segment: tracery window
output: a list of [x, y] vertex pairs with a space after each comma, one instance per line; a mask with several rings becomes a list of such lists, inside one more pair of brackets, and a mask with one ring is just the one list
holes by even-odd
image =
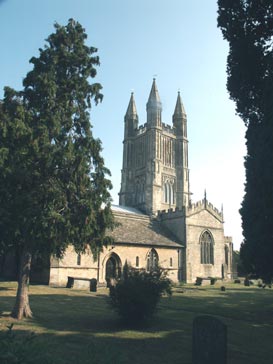
[[154, 248], [148, 253], [147, 258], [147, 271], [151, 271], [155, 270], [158, 266], [158, 255], [155, 249]]
[[208, 231], [205, 231], [201, 236], [200, 240], [201, 260], [201, 264], [214, 264], [214, 244], [212, 236]]

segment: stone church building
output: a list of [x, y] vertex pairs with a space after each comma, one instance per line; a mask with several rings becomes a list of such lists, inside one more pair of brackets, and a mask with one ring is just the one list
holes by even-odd
[[51, 264], [49, 282], [53, 284], [65, 284], [68, 276], [95, 278], [102, 284], [112, 277], [118, 278], [126, 261], [136, 268], [150, 270], [156, 263], [168, 270], [169, 276], [173, 281], [195, 282], [197, 277], [208, 277], [231, 278], [232, 270], [232, 239], [224, 235], [223, 214], [207, 201], [206, 195], [202, 201], [193, 204], [191, 200], [188, 159], [187, 117], [179, 92], [177, 99], [171, 126], [162, 122], [162, 107], [155, 79], [152, 86], [146, 107], [147, 113], [147, 120], [145, 124], [139, 126], [138, 116], [133, 93], [131, 95], [124, 122], [123, 162], [121, 176], [121, 187], [119, 195], [119, 206], [112, 206], [116, 221], [121, 224], [113, 231], [114, 243], [102, 252], [98, 260], [94, 262], [91, 255], [77, 256], [72, 247], [63, 260], [59, 261], [52, 259]]
[[112, 278], [119, 278], [126, 260], [133, 268], [150, 270], [158, 264], [167, 271], [170, 278], [174, 281], [195, 282], [198, 277], [214, 277], [226, 279], [232, 278], [232, 257], [233, 249], [232, 238], [224, 236], [223, 213], [219, 211], [208, 201], [205, 195], [203, 200], [195, 203], [191, 201], [188, 158], [187, 117], [179, 92], [177, 99], [171, 126], [162, 122], [162, 107], [155, 79], [154, 79], [146, 107], [147, 113], [147, 122], [140, 127], [133, 92], [131, 95], [124, 122], [123, 162], [121, 174], [121, 187], [119, 195], [119, 206], [112, 206], [115, 218], [119, 225], [112, 233], [115, 242], [104, 250], [95, 262], [91, 254], [76, 255], [72, 247], [67, 250], [65, 257], [61, 260], [51, 258], [45, 273], [47, 284], [66, 285], [68, 277], [96, 278], [99, 284], [104, 284]]

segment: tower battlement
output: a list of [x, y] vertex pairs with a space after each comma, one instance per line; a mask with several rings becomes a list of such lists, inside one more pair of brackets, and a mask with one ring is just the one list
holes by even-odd
[[162, 127], [163, 131], [170, 133], [168, 134], [173, 134], [173, 135], [175, 134], [175, 130], [172, 126], [168, 125], [170, 124], [162, 123]]
[[147, 123], [144, 124], [139, 126], [139, 128], [135, 130], [136, 134], [136, 135], [140, 135], [145, 133], [147, 129]]

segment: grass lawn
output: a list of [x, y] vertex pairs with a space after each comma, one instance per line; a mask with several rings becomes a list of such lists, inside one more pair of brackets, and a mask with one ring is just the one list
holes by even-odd
[[108, 291], [100, 288], [97, 293], [44, 286], [30, 286], [30, 303], [35, 317], [30, 320], [17, 321], [8, 317], [15, 300], [16, 282], [0, 282], [0, 330], [7, 330], [7, 326], [14, 323], [13, 330], [20, 335], [33, 331], [36, 335], [35, 341], [48, 359], [47, 363], [58, 364], [74, 363], [117, 364], [129, 363], [138, 364], [165, 364], [191, 364], [191, 349], [192, 323], [195, 316], [206, 314], [212, 315], [222, 320], [228, 327], [228, 364], [258, 364], [273, 363], [273, 289], [263, 289], [256, 287], [245, 287], [241, 284], [227, 284], [225, 293], [220, 291], [220, 282], [214, 286], [201, 287], [185, 286], [175, 288], [172, 298], [163, 298], [156, 316], [143, 327], [135, 328], [122, 327], [117, 317], [108, 304]]

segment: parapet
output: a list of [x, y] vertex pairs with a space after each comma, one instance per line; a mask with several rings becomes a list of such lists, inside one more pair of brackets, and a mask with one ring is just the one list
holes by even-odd
[[212, 213], [215, 217], [222, 221], [223, 221], [223, 213], [219, 211], [216, 207], [214, 207], [212, 203], [208, 202], [206, 198], [195, 203], [189, 205], [187, 209], [187, 214], [193, 214], [205, 209]]
[[144, 123], [146, 124], [140, 125], [138, 129], [136, 129], [136, 135], [139, 135], [145, 133], [147, 129], [147, 123]]
[[158, 210], [158, 211], [157, 215], [158, 219], [163, 220], [173, 218], [178, 218], [185, 217], [185, 207], [182, 207], [180, 210], [177, 206], [175, 209], [171, 208], [167, 210]]
[[162, 123], [162, 127], [163, 131], [165, 131], [171, 134], [175, 134], [175, 131], [173, 127], [165, 123]]

